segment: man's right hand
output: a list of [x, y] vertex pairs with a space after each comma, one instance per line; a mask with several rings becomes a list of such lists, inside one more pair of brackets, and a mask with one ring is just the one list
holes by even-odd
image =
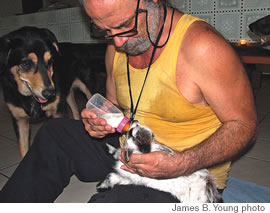
[[111, 126], [112, 125], [107, 124], [106, 120], [98, 117], [97, 116], [96, 114], [87, 109], [83, 109], [81, 113], [82, 122], [84, 123], [85, 129], [89, 134], [90, 136], [98, 138], [102, 138], [108, 134], [113, 133], [117, 130]]

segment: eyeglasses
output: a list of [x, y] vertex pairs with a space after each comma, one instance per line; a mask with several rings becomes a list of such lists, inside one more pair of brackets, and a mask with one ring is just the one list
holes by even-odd
[[147, 10], [139, 8], [140, 0], [138, 0], [135, 12], [135, 20], [134, 27], [131, 29], [130, 30], [110, 35], [107, 30], [103, 30], [98, 27], [98, 26], [93, 23], [93, 21], [90, 21], [90, 29], [91, 37], [99, 39], [112, 39], [115, 37], [130, 37], [138, 34], [137, 26], [138, 20], [138, 14], [141, 13], [146, 13], [147, 15]]

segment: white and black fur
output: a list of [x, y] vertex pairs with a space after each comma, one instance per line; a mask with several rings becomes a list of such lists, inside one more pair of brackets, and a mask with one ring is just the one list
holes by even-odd
[[[128, 172], [119, 168], [124, 164], [117, 159], [121, 153], [121, 149], [117, 149], [107, 144], [109, 151], [117, 161], [114, 167], [115, 171], [110, 173], [103, 182], [100, 183], [97, 187], [97, 191], [104, 191], [104, 189], [112, 188], [116, 185], [127, 185], [131, 184], [136, 185], [142, 185], [162, 191], [171, 193], [174, 196], [182, 203], [189, 202], [199, 202], [203, 203], [208, 202], [217, 202], [220, 198], [217, 188], [216, 182], [214, 178], [207, 169], [199, 170], [187, 176], [183, 176], [169, 179], [153, 179]], [[144, 126], [140, 125], [137, 121], [133, 121], [131, 126], [126, 136], [127, 136], [124, 147], [127, 151], [125, 153], [125, 160], [129, 162], [130, 156], [134, 153], [147, 153], [157, 151], [165, 152], [173, 155], [174, 151], [168, 147], [154, 142], [154, 136], [151, 130]]]

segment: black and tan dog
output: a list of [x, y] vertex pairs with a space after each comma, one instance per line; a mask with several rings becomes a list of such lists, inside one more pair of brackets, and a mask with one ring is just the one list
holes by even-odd
[[88, 100], [92, 96], [87, 86], [89, 80], [95, 81], [92, 77], [91, 66], [89, 68], [87, 55], [81, 47], [68, 43], [58, 44], [57, 40], [53, 33], [47, 29], [43, 29], [34, 27], [23, 27], [8, 34], [0, 38], [0, 62], [1, 84], [3, 91], [5, 101], [12, 115], [14, 127], [17, 135], [20, 148], [20, 153], [23, 158], [30, 146], [30, 132], [29, 119], [33, 119], [44, 115], [54, 117], [52, 118], [62, 117], [66, 109], [67, 103], [70, 107], [74, 118], [79, 119], [79, 111], [74, 98], [73, 88], [79, 88], [86, 96]]
[[265, 49], [266, 49], [270, 50], [270, 15], [264, 16], [266, 17], [261, 18], [254, 22], [249, 25], [249, 29], [255, 34], [261, 37], [262, 37], [261, 42], [261, 46]]

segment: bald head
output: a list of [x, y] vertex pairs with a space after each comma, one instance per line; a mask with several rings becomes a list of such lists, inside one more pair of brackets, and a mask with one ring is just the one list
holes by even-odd
[[84, 6], [86, 13], [90, 16], [93, 21], [103, 19], [101, 18], [105, 18], [116, 15], [119, 15], [119, 12], [125, 10], [129, 8], [132, 8], [132, 5], [135, 5], [137, 1], [137, 0], [91, 0], [84, 0]]
[[[131, 55], [139, 54], [147, 50], [151, 45], [151, 44], [148, 38], [150, 36], [152, 40], [155, 40], [160, 22], [160, 4], [159, 0], [140, 0], [140, 2], [137, 0], [84, 0], [84, 6], [85, 10], [95, 24], [101, 29], [106, 31], [107, 35], [116, 35], [120, 33], [127, 32], [135, 27], [135, 20], [137, 20], [136, 31], [138, 32], [133, 36], [117, 36], [113, 37], [114, 43], [116, 47], [125, 52], [127, 52]], [[149, 13], [144, 12], [136, 13], [136, 9], [138, 5], [139, 2], [139, 8], [143, 10]]]

